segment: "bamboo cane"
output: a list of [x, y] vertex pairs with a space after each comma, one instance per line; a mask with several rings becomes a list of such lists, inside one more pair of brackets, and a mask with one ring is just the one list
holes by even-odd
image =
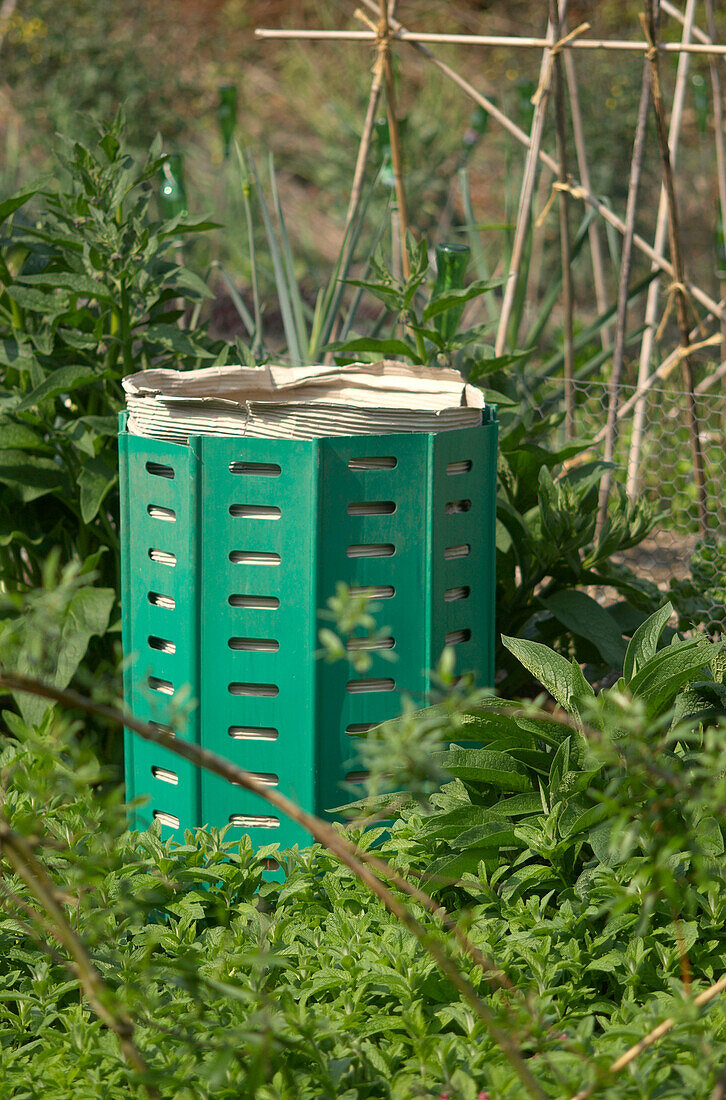
[[[586, 150], [586, 146], [575, 63], [572, 55], [566, 48], [563, 52], [563, 57], [569, 97], [573, 135], [579, 174], [583, 186], [590, 192], [592, 188]], [[600, 227], [597, 220], [593, 219], [588, 229], [588, 237], [590, 248], [594, 290], [598, 313], [601, 317], [607, 311], [609, 304], [607, 293]], [[610, 325], [604, 325], [601, 331], [601, 340], [603, 349], [609, 348], [611, 342]]]
[[[564, 329], [563, 333], [565, 428], [567, 439], [573, 438], [575, 433], [575, 416], [573, 327], [574, 304], [573, 293], [569, 220], [569, 193], [563, 189], [559, 194], [559, 227], [563, 292]], [[562, 53], [558, 51], [554, 58], [555, 125], [559, 183], [565, 184], [568, 178], [567, 145], [564, 94], [564, 78]], [[566, 0], [550, 0], [550, 22], [557, 28], [557, 41], [561, 40], [565, 33]]]
[[658, 31], [656, 9], [654, 0], [645, 0], [645, 13], [641, 20], [646, 37], [652, 49], [647, 53], [651, 79], [651, 89], [667, 197], [669, 242], [674, 272], [674, 282], [671, 288], [671, 295], [675, 301], [678, 324], [681, 335], [681, 355], [685, 387], [688, 395], [688, 422], [701, 532], [704, 537], [708, 534], [708, 509], [703, 458], [694, 390], [693, 376], [689, 352], [690, 336], [688, 317], [688, 305], [684, 280], [684, 269], [677, 202], [665, 120], [665, 115], [660, 78], [658, 53], [655, 48]]
[[[726, 152], [724, 132], [723, 88], [720, 67], [712, 57], [709, 61], [713, 95], [714, 115], [714, 130], [721, 223], [722, 227], [726, 227]], [[713, 0], [706, 0], [706, 15], [708, 30], [711, 40], [715, 40], [716, 32]], [[726, 360], [726, 318], [722, 318], [721, 324], [722, 338], [722, 358]], [[725, 284], [722, 279], [721, 289], [723, 296]]]
[[[499, 356], [503, 354], [507, 338], [507, 332], [511, 318], [527, 235], [531, 231], [531, 211], [541, 143], [543, 135], [549, 89], [550, 66], [550, 50], [556, 40], [557, 27], [549, 18], [547, 31], [548, 49], [542, 57], [538, 94], [532, 121], [519, 201], [514, 241], [495, 344], [495, 355]], [[556, 161], [553, 170], [558, 171]]]
[[[650, 78], [647, 62], [643, 69], [643, 77], [630, 172], [626, 216], [626, 232], [624, 236], [618, 294], [616, 332], [609, 392], [608, 413], [605, 438], [604, 458], [607, 463], [613, 462], [619, 421], [618, 412], [621, 379], [623, 370], [628, 309], [629, 286], [632, 267], [633, 241], [639, 189], [646, 142], [648, 113], [650, 102]], [[613, 472], [609, 469], [605, 472], [600, 487], [596, 542], [605, 525]]]
[[[402, 28], [390, 35], [392, 39], [415, 45], [438, 44], [467, 45], [491, 47], [545, 49], [553, 45], [548, 38], [516, 36], [410, 32]], [[257, 28], [254, 35], [262, 39], [322, 41], [348, 41], [375, 42], [377, 35], [371, 31], [354, 31]], [[562, 48], [584, 50], [605, 50], [645, 54], [648, 48], [642, 41], [576, 38]], [[701, 43], [674, 43], [667, 42], [657, 44], [658, 53], [673, 54], [683, 53], [720, 56], [726, 55], [726, 45]]]
[[[531, 138], [494, 103], [424, 45], [407, 39], [410, 46], [427, 59], [470, 98], [484, 108], [492, 118], [496, 121], [523, 145], [529, 149]], [[602, 202], [576, 180], [571, 180], [569, 190], [573, 197], [584, 202], [597, 212], [607, 223], [624, 236], [625, 223]], [[687, 288], [692, 297], [710, 313], [720, 318], [726, 314], [724, 304], [717, 301], [700, 288], [689, 282]], [[636, 233], [633, 239], [635, 247], [656, 264], [660, 270], [673, 278], [673, 266], [655, 251], [643, 237]], [[557, 174], [557, 161], [544, 150], [540, 149], [538, 156], [541, 163], [545, 164], [553, 173]], [[363, 5], [377, 12], [374, 0], [362, 0]], [[397, 30], [403, 26], [393, 19], [390, 24]]]
[[[689, 65], [689, 56], [683, 53], [679, 58], [668, 139], [671, 168], [676, 168], [683, 109]], [[660, 288], [658, 280], [653, 280], [648, 290], [645, 317], [645, 328], [641, 344], [638, 378], [639, 385], [645, 381], [649, 373], [657, 321]], [[628, 461], [626, 486], [629, 497], [634, 498], [637, 493], [640, 456], [644, 427], [645, 405], [643, 401], [635, 407], [631, 443]], [[660, 255], [664, 255], [669, 226], [668, 196], [665, 181], [661, 188], [653, 248]], [[696, 10], [696, 0], [687, 0], [683, 26], [683, 42], [690, 41]]]

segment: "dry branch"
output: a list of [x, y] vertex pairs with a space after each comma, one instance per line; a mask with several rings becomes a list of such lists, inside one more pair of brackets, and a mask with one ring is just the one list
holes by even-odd
[[[574, 304], [572, 279], [569, 216], [569, 193], [564, 189], [559, 191], [559, 227], [563, 292], [564, 328], [563, 335], [565, 420], [566, 437], [572, 439], [575, 433], [574, 362], [573, 329]], [[549, 51], [554, 74], [556, 147], [558, 166], [558, 181], [564, 185], [568, 179], [567, 145], [565, 112], [563, 60], [561, 49]], [[566, 0], [550, 0], [550, 22], [556, 26], [558, 43], [561, 47], [565, 39]]]

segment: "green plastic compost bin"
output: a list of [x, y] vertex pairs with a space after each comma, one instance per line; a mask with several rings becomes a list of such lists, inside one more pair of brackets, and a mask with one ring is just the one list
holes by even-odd
[[[126, 703], [137, 717], [167, 726], [174, 720], [177, 736], [223, 755], [317, 814], [346, 800], [343, 784], [355, 771], [358, 737], [371, 726], [399, 713], [401, 692], [424, 704], [429, 690], [428, 674], [446, 644], [456, 646], [458, 669], [475, 671], [481, 684], [493, 682], [496, 408], [484, 407], [482, 426], [438, 433], [369, 435], [298, 440], [194, 436], [184, 445], [128, 434], [122, 413], [120, 438], [123, 616]], [[128, 799], [148, 798], [135, 812], [135, 827], [145, 828], [155, 819], [174, 834], [199, 825], [231, 826], [230, 839], [247, 832], [255, 843], [305, 844], [311, 838], [297, 825], [279, 817], [259, 798], [127, 732], [125, 767]], [[389, 626], [393, 663], [374, 650], [371, 670], [359, 675], [346, 662], [328, 663], [316, 659], [320, 611], [340, 580], [380, 602], [379, 624]], [[195, 703], [180, 707], [185, 695]]]

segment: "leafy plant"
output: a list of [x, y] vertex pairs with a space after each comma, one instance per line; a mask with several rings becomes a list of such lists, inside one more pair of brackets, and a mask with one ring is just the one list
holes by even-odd
[[98, 576], [101, 585], [119, 590], [119, 555], [116, 438], [122, 375], [150, 366], [212, 365], [227, 353], [212, 347], [202, 328], [183, 328], [185, 301], [199, 302], [210, 295], [202, 281], [184, 266], [179, 244], [187, 234], [210, 228], [211, 222], [192, 223], [181, 217], [162, 223], [152, 217], [153, 181], [164, 158], [158, 141], [143, 164], [136, 164], [122, 146], [124, 121], [121, 114], [112, 125], [101, 129], [98, 143], [92, 149], [75, 142], [59, 158], [65, 183], [28, 188], [0, 203], [0, 357], [4, 375], [0, 398], [0, 480], [5, 490], [0, 506], [0, 567], [6, 592], [23, 591], [42, 582], [43, 563], [57, 547], [62, 565], [75, 561]]

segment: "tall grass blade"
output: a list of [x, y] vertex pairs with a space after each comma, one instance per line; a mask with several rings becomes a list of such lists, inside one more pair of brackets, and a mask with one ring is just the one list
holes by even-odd
[[308, 334], [305, 319], [305, 312], [298, 282], [295, 272], [295, 267], [284, 215], [281, 204], [272, 154], [269, 155], [268, 166], [273, 205], [277, 217], [282, 247], [282, 255], [287, 278], [287, 285], [294, 321], [296, 327], [298, 344], [301, 354], [303, 350], [308, 348]]

